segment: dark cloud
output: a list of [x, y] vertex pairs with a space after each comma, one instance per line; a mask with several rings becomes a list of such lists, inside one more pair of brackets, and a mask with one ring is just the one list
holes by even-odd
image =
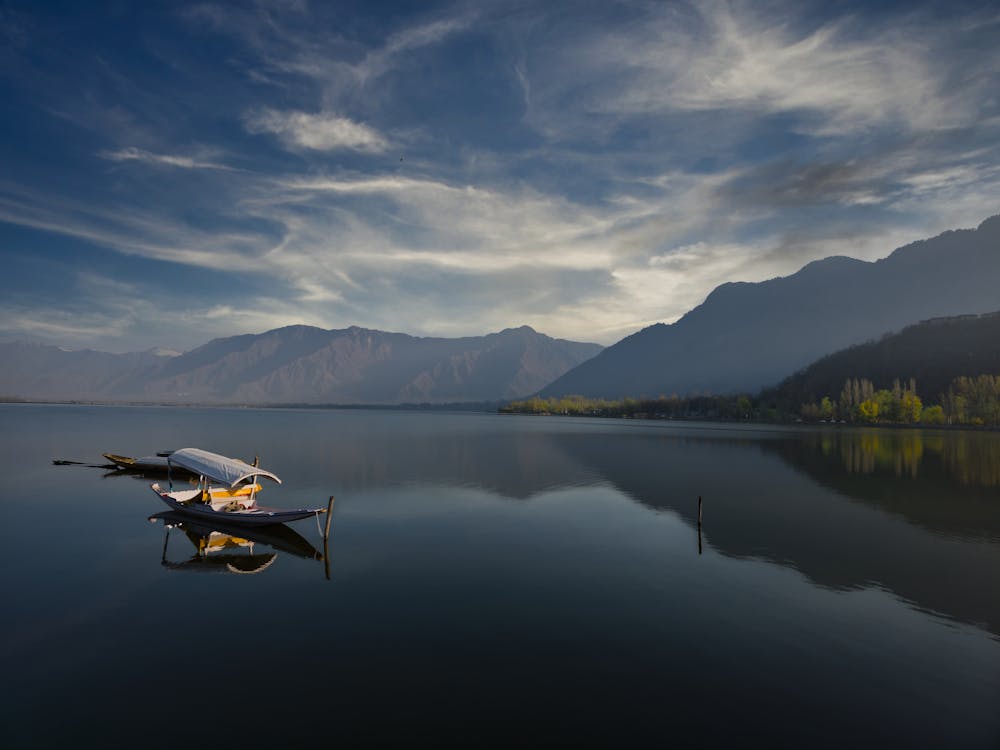
[[803, 164], [785, 161], [770, 163], [751, 169], [730, 181], [719, 190], [719, 199], [730, 205], [755, 206], [777, 209], [822, 205], [849, 204], [859, 200], [875, 202], [887, 199], [895, 188], [892, 182], [884, 177], [873, 175], [869, 167], [854, 160], [849, 161]]

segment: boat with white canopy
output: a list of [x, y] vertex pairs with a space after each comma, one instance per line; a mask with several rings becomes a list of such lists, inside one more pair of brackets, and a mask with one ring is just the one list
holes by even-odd
[[170, 487], [166, 490], [156, 482], [150, 487], [172, 510], [202, 519], [223, 519], [228, 524], [261, 525], [282, 523], [330, 512], [333, 498], [327, 508], [304, 508], [288, 510], [261, 506], [257, 503], [257, 494], [262, 489], [257, 479], [265, 478], [281, 484], [280, 478], [273, 473], [239, 460], [195, 448], [185, 448], [171, 452], [166, 458], [169, 471], [176, 467], [199, 476], [197, 488], [174, 490]]

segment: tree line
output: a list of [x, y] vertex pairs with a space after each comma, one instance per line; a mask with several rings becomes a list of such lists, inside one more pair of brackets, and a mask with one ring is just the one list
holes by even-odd
[[936, 403], [926, 403], [918, 393], [915, 379], [894, 380], [888, 388], [878, 389], [869, 378], [848, 378], [838, 394], [828, 394], [817, 400], [802, 403], [797, 409], [791, 409], [771, 391], [754, 396], [749, 394], [721, 395], [704, 394], [682, 397], [675, 395], [654, 398], [595, 399], [577, 395], [544, 398], [537, 397], [509, 402], [499, 408], [500, 413], [657, 419], [708, 419], [726, 421], [788, 422], [795, 421], [870, 424], [1000, 426], [1000, 374], [955, 377]]
[[911, 379], [904, 386], [898, 379], [894, 380], [891, 388], [876, 390], [872, 382], [865, 378], [848, 379], [836, 400], [827, 395], [818, 401], [803, 404], [800, 410], [800, 418], [811, 421], [840, 421], [871, 424], [906, 424], [1000, 426], [1000, 376], [987, 374], [975, 376], [961, 376], [954, 378], [937, 403], [925, 405], [917, 392], [915, 380]]
[[717, 419], [727, 421], [749, 420], [754, 417], [754, 403], [749, 395], [717, 395], [706, 394], [684, 397], [674, 395], [648, 399], [623, 398], [619, 400], [597, 399], [576, 395], [544, 398], [538, 397], [510, 402], [500, 407], [499, 412], [546, 415], [585, 416], [658, 419]]

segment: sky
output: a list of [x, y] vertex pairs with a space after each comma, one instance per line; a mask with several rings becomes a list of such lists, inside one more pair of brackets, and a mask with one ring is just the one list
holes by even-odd
[[0, 337], [117, 352], [163, 347], [189, 351], [213, 338], [300, 324], [341, 329], [352, 325], [424, 336], [476, 336], [525, 324], [554, 337], [610, 344], [654, 322], [673, 322], [726, 281], [757, 281], [793, 273], [809, 261], [836, 254], [873, 261], [914, 240], [977, 224], [1000, 211], [1000, 7], [994, 3], [726, 2], [323, 2], [263, 0], [238, 3], [0, 2]]

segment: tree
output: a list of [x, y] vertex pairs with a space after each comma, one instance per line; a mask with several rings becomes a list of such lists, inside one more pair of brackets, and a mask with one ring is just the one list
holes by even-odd
[[921, 423], [929, 425], [940, 425], [944, 424], [946, 420], [944, 410], [941, 405], [934, 405], [923, 409], [920, 418]]
[[910, 424], [920, 422], [923, 408], [921, 399], [913, 392], [908, 390], [901, 393], [898, 411], [899, 421]]
[[834, 416], [834, 406], [831, 400], [828, 396], [824, 396], [820, 403], [819, 410], [820, 418], [826, 420], [831, 420]]
[[872, 399], [867, 399], [858, 404], [858, 414], [861, 421], [869, 423], [877, 423], [879, 415], [879, 403]]
[[740, 396], [737, 403], [738, 412], [741, 418], [749, 420], [751, 417], [752, 401], [746, 396]]
[[888, 390], [879, 390], [874, 395], [873, 400], [877, 403], [878, 407], [875, 421], [882, 422], [890, 422], [897, 421], [897, 402], [892, 393]]
[[845, 383], [840, 395], [838, 404], [839, 408], [839, 413], [841, 418], [849, 421], [853, 421], [855, 415], [854, 410], [857, 403], [853, 400], [851, 382], [849, 378]]
[[803, 404], [800, 409], [800, 415], [803, 420], [810, 421], [817, 421], [820, 417], [820, 411], [818, 406], [815, 402], [811, 403]]

